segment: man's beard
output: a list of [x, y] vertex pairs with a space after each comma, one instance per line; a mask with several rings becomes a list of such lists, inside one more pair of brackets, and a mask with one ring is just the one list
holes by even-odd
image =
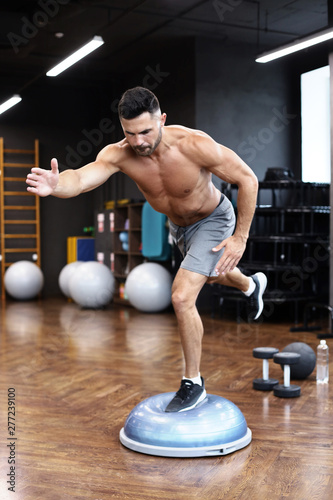
[[137, 154], [141, 156], [150, 156], [156, 149], [160, 143], [162, 138], [162, 131], [160, 127], [158, 137], [154, 144], [152, 146], [136, 147], [134, 149]]

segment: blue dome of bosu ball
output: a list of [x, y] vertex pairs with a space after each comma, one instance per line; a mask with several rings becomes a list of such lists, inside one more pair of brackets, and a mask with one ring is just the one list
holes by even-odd
[[196, 457], [220, 455], [226, 455], [247, 446], [252, 441], [252, 434], [241, 411], [235, 404], [224, 398], [214, 395], [207, 394], [206, 398], [198, 406], [191, 410], [175, 413], [166, 413], [164, 410], [174, 395], [174, 393], [164, 393], [149, 398], [141, 402], [132, 410], [120, 432], [120, 440], [122, 444], [131, 450], [151, 455], [174, 457]]

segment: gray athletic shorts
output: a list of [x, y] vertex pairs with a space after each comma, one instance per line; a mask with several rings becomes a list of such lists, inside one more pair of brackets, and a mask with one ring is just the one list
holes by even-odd
[[233, 207], [229, 199], [222, 194], [220, 203], [212, 213], [208, 216], [191, 225], [183, 227], [175, 224], [169, 219], [170, 234], [183, 255], [183, 260], [180, 267], [206, 276], [217, 276], [215, 269], [216, 265], [223, 253], [224, 249], [218, 252], [211, 251], [214, 247], [233, 234], [235, 226], [235, 215]]

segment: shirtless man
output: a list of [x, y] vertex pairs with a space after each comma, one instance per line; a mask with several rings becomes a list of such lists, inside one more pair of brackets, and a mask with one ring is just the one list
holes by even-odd
[[[206, 397], [204, 381], [200, 374], [203, 326], [196, 307], [196, 299], [205, 283], [217, 283], [237, 288], [247, 295], [252, 307], [252, 317], [257, 320], [263, 309], [262, 296], [268, 282], [263, 272], [247, 277], [236, 267], [244, 252], [256, 204], [258, 181], [252, 170], [231, 150], [217, 143], [205, 133], [176, 125], [165, 126], [166, 114], [161, 112], [158, 100], [153, 93], [141, 86], [125, 92], [120, 101], [118, 111], [125, 138], [119, 142], [107, 146], [101, 150], [95, 161], [75, 170], [66, 170], [59, 175], [57, 160], [51, 159], [51, 171], [33, 167], [27, 177], [28, 191], [41, 196], [51, 195], [61, 198], [73, 197], [98, 187], [117, 172], [122, 172], [132, 178], [147, 200], [154, 209], [167, 215], [170, 223], [170, 231], [184, 258], [174, 280], [172, 290], [172, 302], [177, 319], [185, 363], [185, 371], [180, 388], [166, 408], [167, 412], [185, 411], [195, 407]], [[234, 211], [230, 202], [212, 183], [212, 174], [227, 182], [238, 185], [237, 218], [236, 228]]]

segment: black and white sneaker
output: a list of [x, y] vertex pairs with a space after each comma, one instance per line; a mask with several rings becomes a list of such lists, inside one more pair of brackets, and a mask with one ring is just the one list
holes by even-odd
[[195, 407], [202, 401], [206, 398], [206, 391], [204, 385], [204, 380], [201, 376], [202, 383], [202, 387], [198, 384], [194, 384], [191, 380], [182, 379], [180, 388], [166, 408], [164, 412], [180, 412], [193, 409]]
[[267, 279], [266, 275], [261, 272], [259, 272], [251, 276], [255, 284], [255, 289], [252, 294], [248, 297], [247, 304], [247, 311], [249, 320], [257, 320], [260, 316], [263, 310], [264, 305], [263, 300], [263, 295], [265, 291], [267, 284]]

